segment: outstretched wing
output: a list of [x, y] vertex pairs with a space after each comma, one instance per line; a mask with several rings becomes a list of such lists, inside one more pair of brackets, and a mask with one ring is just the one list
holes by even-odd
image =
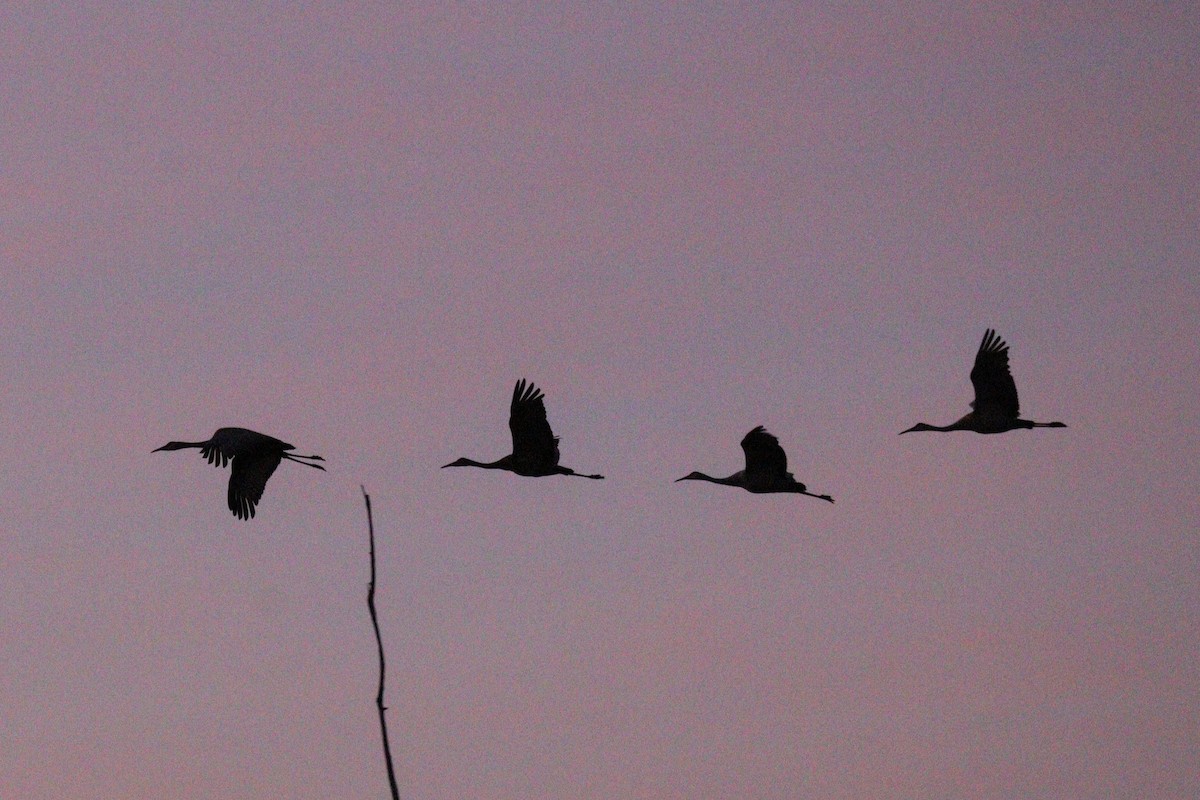
[[516, 383], [511, 404], [509, 426], [512, 434], [514, 459], [519, 462], [535, 463], [550, 467], [557, 466], [559, 459], [558, 439], [553, 434], [548, 422], [541, 390], [522, 379]]
[[747, 433], [741, 442], [741, 446], [744, 451], [746, 460], [746, 473], [753, 473], [779, 475], [786, 474], [787, 470], [787, 463], [786, 454], [775, 436], [766, 431], [763, 426], [759, 426]]
[[991, 329], [987, 329], [982, 341], [970, 376], [975, 390], [975, 400], [971, 405], [977, 412], [1001, 414], [1015, 419], [1020, 413], [1016, 386], [1010, 372], [1008, 357], [1008, 345]]
[[240, 519], [254, 518], [256, 505], [261, 499], [267, 482], [281, 461], [280, 453], [252, 456], [240, 455], [233, 459], [231, 474], [228, 489], [228, 505], [233, 514]]
[[265, 450], [289, 451], [294, 449], [293, 445], [284, 442], [274, 437], [244, 428], [226, 427], [217, 430], [208, 442], [202, 443], [201, 454], [209, 463], [219, 467], [225, 466], [239, 454], [253, 453]]
[[209, 463], [219, 467], [225, 467], [233, 457], [233, 454], [224, 449], [218, 444], [213, 439], [201, 446], [201, 454]]

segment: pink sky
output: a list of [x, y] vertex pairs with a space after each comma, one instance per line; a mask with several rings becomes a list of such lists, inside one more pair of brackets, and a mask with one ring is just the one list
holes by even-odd
[[[0, 571], [0, 798], [319, 798], [387, 795], [375, 709], [376, 654], [366, 607], [365, 485], [376, 507], [381, 625], [390, 662], [387, 702], [402, 795], [408, 798], [890, 798], [898, 800], [1200, 796], [1200, 409], [1195, 401], [1200, 362], [1200, 18], [1185, 3], [1124, 7], [1055, 2], [1012, 7], [921, 4], [890, 12], [820, 5], [759, 9], [579, 6], [331, 8], [48, 10], [0, 11], [0, 317], [3, 378]], [[152, 454], [166, 440], [201, 440], [226, 424], [258, 429], [328, 458], [328, 474], [282, 465], [249, 524], [224, 507], [227, 477], [191, 452]], [[970, 363], [986, 326], [1006, 338], [1026, 418], [1067, 421], [1067, 430], [895, 435], [918, 421], [946, 424], [967, 411]], [[542, 386], [566, 465], [609, 476], [603, 483], [437, 468], [461, 455], [490, 461], [508, 452], [508, 395], [521, 376]], [[693, 470], [725, 475], [741, 467], [740, 437], [760, 423], [780, 437], [797, 477], [838, 503], [671, 481]]]

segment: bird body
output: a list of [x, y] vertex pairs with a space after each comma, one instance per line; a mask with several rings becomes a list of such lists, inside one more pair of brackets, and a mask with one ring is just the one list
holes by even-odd
[[1019, 404], [1016, 386], [1010, 371], [1007, 344], [991, 329], [986, 329], [970, 375], [975, 391], [975, 400], [970, 404], [973, 410], [950, 425], [940, 426], [919, 423], [901, 433], [928, 431], [944, 432], [966, 430], [984, 434], [1002, 433], [1010, 430], [1048, 427], [1059, 428], [1067, 426], [1061, 422], [1036, 422], [1019, 418]]
[[700, 480], [723, 485], [737, 486], [753, 493], [796, 493], [834, 502], [831, 496], [808, 493], [806, 485], [797, 481], [787, 469], [786, 454], [775, 436], [766, 431], [763, 426], [758, 426], [747, 434], [740, 443], [746, 458], [746, 468], [724, 478], [713, 477], [700, 472], [693, 472], [675, 481]]
[[301, 456], [290, 453], [294, 446], [273, 437], [243, 428], [228, 427], [218, 429], [209, 440], [201, 442], [186, 442], [172, 441], [152, 452], [197, 448], [210, 464], [222, 467], [232, 463], [227, 499], [229, 508], [236, 517], [247, 520], [255, 516], [256, 505], [261, 499], [266, 483], [282, 460], [287, 459], [324, 471], [324, 466], [310, 462], [325, 460], [319, 456]]
[[513, 442], [513, 452], [493, 462], [480, 462], [467, 458], [460, 458], [442, 468], [467, 466], [489, 469], [506, 470], [525, 477], [538, 477], [554, 475], [571, 475], [593, 479], [604, 479], [600, 474], [586, 475], [560, 465], [559, 438], [554, 435], [548, 423], [544, 402], [544, 396], [540, 389], [522, 379], [515, 385], [510, 408], [509, 425]]

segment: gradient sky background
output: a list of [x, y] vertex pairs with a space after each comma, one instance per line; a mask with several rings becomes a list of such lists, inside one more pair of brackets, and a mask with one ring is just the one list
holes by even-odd
[[[363, 484], [375, 503], [391, 730], [405, 798], [1194, 798], [1200, 795], [1200, 409], [1195, 398], [1200, 367], [1200, 16], [1189, 3], [916, 4], [881, 13], [868, 4], [628, 6], [622, 4], [357, 6], [70, 9], [32, 4], [0, 14], [1, 430], [0, 796], [7, 798], [383, 798], [387, 792], [374, 704], [376, 652], [364, 601], [368, 570]], [[224, 507], [227, 478], [192, 451], [150, 454], [169, 439], [198, 440], [229, 424], [268, 432], [329, 459], [327, 475], [284, 463], [249, 524]], [[1025, 417], [1068, 422], [1068, 430], [896, 436], [915, 422], [948, 423], [967, 411], [970, 363], [986, 326], [1007, 338]], [[508, 452], [508, 396], [520, 376], [542, 386], [566, 466], [608, 474], [605, 482], [438, 468], [461, 455], [490, 461]], [[724, 475], [741, 468], [740, 437], [758, 423], [780, 436], [797, 477], [838, 503], [671, 481], [694, 469]]]

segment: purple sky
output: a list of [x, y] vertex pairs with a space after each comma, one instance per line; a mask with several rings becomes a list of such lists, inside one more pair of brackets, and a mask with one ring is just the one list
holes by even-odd
[[[1187, 3], [982, 6], [923, 4], [884, 14], [862, 7], [632, 9], [623, 5], [313, 9], [233, 4], [213, 12], [134, 4], [119, 12], [27, 8], [0, 12], [0, 368], [0, 505], [0, 798], [383, 798], [361, 483], [375, 503], [391, 729], [403, 796], [417, 800], [729, 798], [1187, 798], [1200, 796], [1200, 407], [1195, 400], [1200, 366], [1200, 18]], [[199, 440], [226, 424], [258, 429], [328, 458], [328, 474], [281, 465], [250, 524], [224, 507], [227, 477], [192, 452], [150, 454], [169, 439]], [[987, 326], [1007, 339], [1025, 416], [1071, 427], [996, 435], [896, 433], [918, 421], [946, 424], [967, 411], [971, 360]], [[518, 377], [542, 386], [566, 466], [609, 476], [604, 482], [437, 468], [461, 455], [490, 461], [508, 452], [507, 403]], [[671, 481], [693, 470], [725, 475], [741, 467], [740, 437], [760, 423], [779, 436], [798, 478], [838, 503]]]

